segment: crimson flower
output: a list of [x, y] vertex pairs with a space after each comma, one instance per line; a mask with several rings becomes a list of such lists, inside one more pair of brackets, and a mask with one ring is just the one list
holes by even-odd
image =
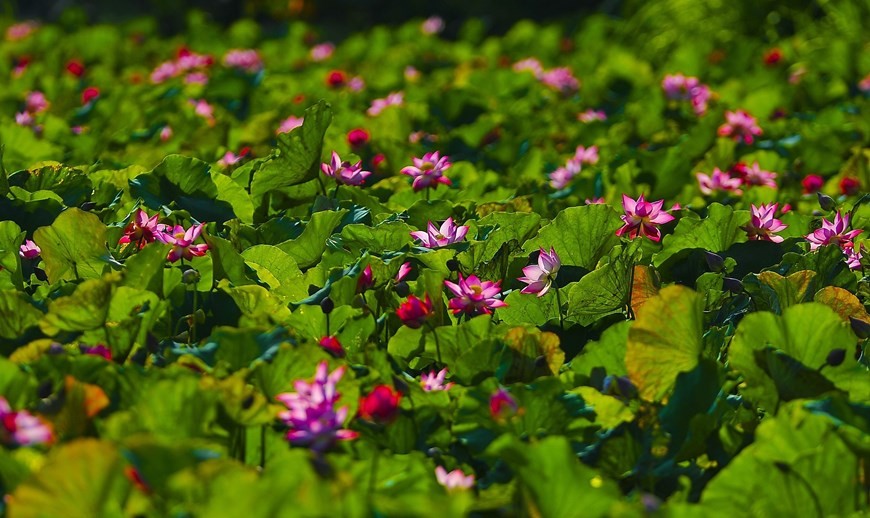
[[399, 416], [399, 403], [401, 399], [401, 394], [387, 385], [382, 384], [377, 386], [366, 396], [360, 398], [358, 414], [363, 420], [380, 425], [384, 425], [392, 423]]
[[373, 274], [372, 270], [371, 265], [367, 265], [363, 270], [360, 275], [357, 281], [356, 293], [361, 293], [372, 287], [374, 284]]
[[345, 356], [345, 351], [342, 345], [336, 337], [331, 335], [329, 336], [325, 336], [321, 338], [318, 344], [321, 347], [333, 356], [337, 358], [341, 358]]
[[503, 388], [499, 388], [496, 392], [492, 394], [489, 401], [490, 411], [492, 418], [497, 421], [503, 421], [519, 413], [519, 406], [515, 399]]
[[751, 205], [751, 220], [746, 226], [742, 227], [747, 233], [749, 240], [764, 240], [779, 243], [783, 241], [783, 237], [773, 234], [783, 230], [788, 227], [782, 221], [774, 217], [778, 207], [777, 203], [771, 204], [763, 204], [758, 207]]
[[66, 65], [66, 70], [71, 74], [76, 77], [80, 77], [85, 73], [85, 68], [82, 62], [78, 60], [70, 60]]
[[481, 314], [491, 314], [495, 308], [508, 306], [505, 302], [497, 298], [501, 292], [500, 281], [481, 281], [475, 274], [465, 278], [459, 273], [459, 282], [455, 283], [445, 280], [443, 284], [456, 296], [449, 301], [448, 307], [455, 315], [463, 313], [469, 316], [473, 316]]
[[365, 145], [369, 142], [370, 136], [368, 132], [364, 129], [360, 128], [356, 128], [349, 131], [347, 135], [347, 140], [350, 146], [356, 149], [361, 147]]
[[849, 177], [844, 177], [839, 184], [840, 191], [844, 195], [849, 196], [859, 193], [861, 185], [859, 180], [857, 178]]
[[803, 194], [813, 194], [821, 190], [824, 184], [824, 179], [820, 175], [810, 174], [805, 177], [801, 182], [803, 189]]
[[671, 222], [675, 218], [662, 209], [664, 200], [659, 200], [655, 202], [647, 202], [641, 194], [636, 201], [623, 193], [623, 207], [626, 214], [620, 217], [624, 222], [623, 226], [615, 232], [618, 237], [627, 234], [629, 238], [635, 238], [639, 235], [645, 236], [655, 242], [661, 241], [661, 235], [658, 225]]
[[403, 323], [405, 325], [413, 329], [419, 329], [433, 314], [433, 310], [432, 303], [428, 294], [422, 300], [414, 295], [410, 295], [407, 300], [400, 305], [396, 310], [396, 314]]
[[173, 245], [167, 257], [170, 262], [175, 262], [181, 259], [185, 259], [190, 260], [194, 257], [204, 256], [208, 249], [208, 244], [203, 244], [193, 245], [193, 243], [200, 235], [204, 224], [192, 225], [187, 231], [182, 226], [178, 225], [174, 227], [166, 226], [155, 234], [156, 239], [166, 244]]
[[82, 104], [86, 105], [98, 98], [100, 96], [100, 92], [99, 88], [92, 86], [87, 86], [82, 92], [81, 96]]

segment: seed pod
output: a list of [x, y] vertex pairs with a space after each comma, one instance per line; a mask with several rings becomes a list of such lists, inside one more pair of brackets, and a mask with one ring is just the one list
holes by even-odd
[[330, 297], [326, 297], [321, 301], [320, 306], [324, 314], [330, 314], [334, 309], [335, 305], [333, 301]]

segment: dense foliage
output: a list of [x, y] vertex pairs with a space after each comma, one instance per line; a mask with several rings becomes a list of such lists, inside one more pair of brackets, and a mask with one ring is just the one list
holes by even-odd
[[870, 504], [869, 260], [864, 244], [870, 213], [870, 44], [861, 22], [870, 19], [868, 4], [837, 1], [758, 12], [760, 3], [648, 2], [628, 17], [590, 16], [574, 27], [519, 22], [503, 36], [487, 36], [479, 20], [452, 27], [457, 39], [440, 38], [445, 23], [436, 17], [391, 28], [354, 29], [334, 45], [300, 22], [289, 23], [282, 37], [261, 37], [259, 25], [243, 20], [222, 31], [194, 12], [183, 35], [164, 39], [148, 18], [115, 26], [6, 21], [0, 52], [0, 438], [0, 487], [7, 516], [647, 516], [860, 516]]

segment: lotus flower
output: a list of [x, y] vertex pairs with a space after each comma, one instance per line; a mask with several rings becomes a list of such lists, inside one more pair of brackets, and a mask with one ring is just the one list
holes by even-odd
[[329, 353], [336, 358], [343, 358], [346, 354], [344, 349], [342, 345], [336, 337], [331, 335], [329, 336], [325, 336], [321, 338], [318, 344], [321, 347]]
[[399, 405], [401, 398], [401, 394], [387, 385], [382, 384], [377, 386], [366, 396], [360, 398], [358, 413], [360, 418], [366, 421], [381, 425], [391, 424], [399, 415], [400, 410]]
[[555, 280], [561, 264], [560, 258], [551, 246], [549, 253], [542, 248], [540, 249], [537, 264], [527, 266], [523, 268], [524, 277], [519, 278], [518, 280], [527, 284], [521, 291], [521, 293], [530, 294], [537, 294], [538, 298], [544, 296], [548, 291]]
[[19, 250], [19, 254], [22, 258], [27, 259], [35, 259], [39, 257], [41, 253], [40, 247], [36, 245], [34, 241], [26, 239], [24, 243], [20, 246]]
[[410, 262], [406, 262], [401, 265], [397, 274], [395, 278], [395, 283], [401, 282], [412, 270]]
[[841, 193], [846, 196], [851, 196], [857, 194], [860, 190], [861, 186], [860, 182], [857, 178], [851, 177], [844, 177], [839, 184], [839, 186]]
[[751, 205], [751, 220], [746, 226], [742, 227], [747, 233], [749, 240], [764, 240], [778, 243], [782, 242], [785, 238], [773, 234], [784, 230], [787, 226], [774, 217], [778, 207], [777, 203], [767, 205], [764, 204], [758, 207]]
[[738, 142], [742, 140], [745, 144], [750, 145], [754, 142], [754, 137], [762, 134], [762, 130], [757, 124], [756, 119], [743, 110], [731, 111], [726, 112], [726, 122], [718, 128], [718, 135], [725, 137], [729, 137]]
[[594, 145], [587, 148], [583, 146], [578, 146], [575, 151], [574, 159], [579, 161], [582, 164], [595, 165], [599, 160], [598, 147]]
[[822, 226], [806, 236], [806, 240], [810, 242], [811, 250], [816, 250], [821, 246], [833, 244], [843, 248], [857, 236], [862, 233], [862, 229], [856, 229], [849, 231], [850, 217], [848, 213], [843, 216], [838, 210], [832, 222], [823, 218], [821, 222]]
[[119, 244], [137, 243], [139, 250], [147, 244], [156, 240], [159, 232], [158, 218], [159, 214], [149, 217], [147, 213], [140, 209], [136, 213], [130, 223], [125, 227], [124, 234], [119, 240]]
[[346, 185], [359, 186], [364, 184], [366, 178], [372, 174], [370, 171], [366, 171], [362, 169], [361, 160], [353, 165], [346, 161], [342, 161], [337, 152], [333, 151], [330, 164], [322, 163], [321, 168], [323, 174], [334, 179], [337, 183]]
[[813, 194], [820, 191], [824, 184], [824, 179], [820, 175], [810, 174], [805, 177], [801, 182], [803, 189], [803, 194]]
[[412, 160], [414, 165], [404, 167], [400, 173], [410, 176], [414, 178], [412, 186], [414, 191], [419, 191], [429, 187], [436, 188], [440, 184], [451, 185], [451, 181], [442, 175], [451, 165], [447, 156], [440, 156], [438, 151], [427, 153], [421, 158], [413, 158]]
[[38, 114], [47, 110], [50, 104], [43, 92], [39, 91], [32, 91], [27, 94], [25, 102], [26, 111], [33, 114]]
[[440, 33], [444, 29], [445, 25], [443, 18], [439, 16], [429, 16], [421, 25], [421, 30], [424, 34], [429, 35], [434, 35]]
[[416, 231], [409, 233], [412, 237], [420, 241], [422, 245], [427, 248], [438, 248], [462, 241], [465, 237], [469, 229], [469, 226], [456, 226], [451, 216], [441, 224], [440, 229], [436, 227], [432, 222], [428, 222], [428, 231]]
[[456, 315], [462, 313], [471, 316], [482, 314], [491, 314], [494, 309], [507, 306], [505, 302], [497, 298], [501, 292], [500, 282], [482, 281], [474, 274], [464, 279], [460, 272], [459, 282], [455, 283], [445, 280], [444, 284], [456, 296], [449, 301], [448, 308]]
[[515, 415], [519, 412], [519, 407], [517, 401], [503, 388], [499, 388], [496, 392], [491, 395], [489, 402], [491, 416], [495, 420], [501, 422]]
[[251, 49], [231, 49], [223, 56], [223, 64], [228, 67], [240, 70], [250, 74], [254, 74], [262, 70], [263, 66], [262, 60], [257, 50]]
[[285, 119], [280, 123], [279, 127], [276, 131], [276, 134], [287, 133], [298, 127], [302, 127], [304, 119], [301, 117], [292, 116], [292, 115]]
[[430, 391], [449, 390], [455, 383], [445, 383], [447, 372], [448, 372], [446, 366], [436, 373], [434, 370], [427, 373], [421, 374], [421, 385], [424, 391]]
[[373, 273], [371, 265], [366, 265], [357, 280], [356, 293], [362, 293], [374, 285]]
[[742, 194], [740, 187], [742, 183], [740, 178], [732, 178], [727, 172], [723, 172], [718, 168], [714, 168], [712, 175], [708, 175], [701, 173], [696, 173], [701, 192], [706, 195], [712, 195], [718, 192], [729, 192], [738, 195]]
[[574, 77], [570, 69], [565, 67], [559, 67], [544, 72], [539, 75], [540, 82], [564, 94], [569, 94], [578, 90], [580, 86], [579, 80]]
[[764, 170], [761, 169], [759, 164], [756, 160], [752, 166], [742, 168], [741, 171], [742, 180], [745, 185], [756, 186], [763, 186], [777, 188], [776, 178], [777, 173]]
[[662, 82], [662, 87], [667, 98], [673, 100], [686, 100], [690, 101], [696, 115], [700, 116], [706, 112], [708, 99], [712, 96], [708, 86], [701, 83], [697, 77], [685, 76], [682, 74], [675, 74], [673, 75], [666, 75]]
[[566, 166], [558, 168], [549, 174], [550, 184], [554, 189], [562, 189], [566, 187], [581, 170], [581, 162], [578, 160], [569, 160], [566, 165]]
[[663, 200], [659, 200], [651, 203], [644, 200], [643, 194], [636, 201], [623, 193], [623, 207], [626, 214], [620, 217], [624, 222], [623, 226], [615, 232], [618, 237], [627, 234], [632, 239], [640, 235], [645, 236], [655, 242], [661, 241], [661, 233], [657, 226], [674, 220], [673, 216], [662, 210]]
[[193, 245], [193, 243], [200, 235], [204, 224], [192, 225], [187, 231], [182, 226], [178, 225], [171, 227], [167, 226], [163, 230], [156, 233], [157, 240], [172, 246], [167, 258], [170, 262], [175, 262], [181, 259], [185, 259], [190, 260], [194, 257], [204, 256], [208, 249], [208, 244]]
[[53, 440], [53, 433], [50, 427], [39, 418], [26, 411], [13, 411], [5, 398], [0, 397], [0, 443], [14, 447], [27, 446], [48, 443]]
[[310, 53], [310, 57], [313, 61], [318, 62], [323, 61], [327, 59], [333, 55], [335, 49], [335, 45], [329, 41], [324, 43], [318, 44], [311, 48]]
[[585, 123], [589, 123], [599, 121], [606, 121], [607, 117], [606, 113], [602, 110], [595, 110], [591, 108], [587, 110], [578, 114], [578, 121]]
[[461, 470], [456, 469], [448, 473], [445, 468], [441, 466], [437, 466], [435, 470], [436, 477], [439, 483], [449, 491], [463, 490], [472, 488], [475, 484], [475, 478], [473, 474], [465, 475]]
[[278, 416], [290, 429], [286, 437], [291, 444], [307, 447], [317, 452], [324, 452], [334, 445], [336, 441], [356, 439], [358, 432], [342, 428], [348, 413], [348, 407], [334, 408], [340, 397], [336, 387], [344, 373], [345, 367], [339, 367], [329, 374], [327, 362], [323, 361], [318, 364], [314, 380], [310, 383], [299, 379], [294, 383], [295, 393], [283, 393], [276, 396], [277, 400], [287, 406], [288, 410], [281, 412]]
[[431, 300], [428, 293], [423, 300], [411, 294], [407, 300], [400, 305], [396, 310], [396, 314], [403, 323], [410, 328], [415, 329], [422, 327], [429, 318], [434, 314]]
[[402, 106], [404, 103], [404, 96], [403, 92], [392, 92], [385, 98], [374, 100], [366, 113], [370, 116], [377, 116], [385, 109], [390, 106]]
[[844, 244], [842, 248], [843, 252], [846, 257], [845, 260], [850, 269], [855, 270], [862, 269], [861, 260], [863, 257], [863, 243], [857, 246], [852, 241]]

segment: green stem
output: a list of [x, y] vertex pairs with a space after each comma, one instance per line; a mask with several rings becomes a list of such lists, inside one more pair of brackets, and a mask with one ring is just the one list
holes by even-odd
[[330, 336], [330, 313], [325, 313], [326, 329], [326, 336]]
[[376, 448], [372, 458], [369, 485], [367, 493], [367, 499], [368, 507], [371, 511], [373, 508], [374, 493], [376, 488], [378, 463], [380, 455], [380, 450], [376, 445]]
[[435, 340], [437, 360], [440, 368], [444, 366], [441, 354], [440, 342], [435, 328], [431, 323], [427, 321], [426, 324], [432, 333]]
[[266, 458], [266, 425], [262, 425], [260, 432], [260, 466], [263, 470], [265, 468]]
[[559, 286], [555, 284], [555, 290], [558, 308], [560, 329], [564, 332], [564, 318], [562, 309], [561, 294]]

